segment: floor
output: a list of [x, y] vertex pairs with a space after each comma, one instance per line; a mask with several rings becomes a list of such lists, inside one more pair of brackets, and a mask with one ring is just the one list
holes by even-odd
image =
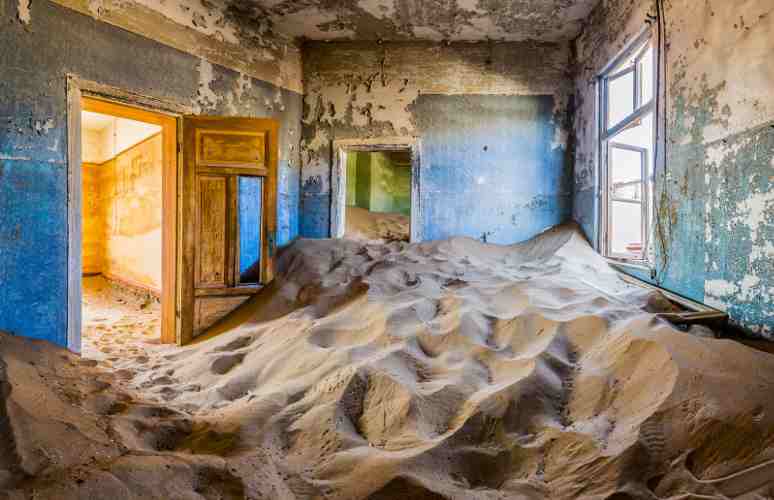
[[160, 348], [160, 325], [161, 311], [159, 301], [152, 296], [141, 294], [108, 281], [101, 276], [83, 278], [82, 354], [84, 358], [96, 360], [107, 367], [119, 370], [123, 368], [148, 362], [148, 351]]

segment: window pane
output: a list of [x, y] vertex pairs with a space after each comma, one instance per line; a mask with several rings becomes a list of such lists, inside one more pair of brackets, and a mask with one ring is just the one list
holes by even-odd
[[622, 182], [616, 183], [611, 187], [612, 195], [611, 193], [612, 198], [617, 199], [636, 201], [642, 201], [642, 183], [639, 181], [632, 181], [630, 182]]
[[642, 181], [643, 154], [642, 152], [611, 146], [609, 163], [610, 167], [610, 180], [611, 187], [619, 183], [628, 183], [634, 181]]
[[260, 284], [260, 269], [262, 222], [262, 195], [263, 181], [262, 177], [238, 176], [238, 208], [239, 270], [240, 276], [238, 281], [242, 284]]
[[649, 46], [640, 62], [640, 70], [641, 74], [640, 79], [641, 105], [647, 104], [653, 97], [654, 67], [654, 51], [652, 46]]
[[642, 205], [638, 203], [618, 202], [613, 201], [610, 205], [610, 214], [611, 222], [610, 233], [611, 249], [613, 254], [632, 254], [638, 257], [642, 255]]
[[653, 113], [651, 112], [632, 123], [633, 124], [614, 136], [611, 140], [613, 142], [645, 149], [650, 152], [653, 139]]
[[[653, 113], [649, 113], [640, 119], [634, 122], [631, 127], [624, 130], [615, 136], [612, 140], [615, 143], [643, 149], [647, 153], [646, 176], [645, 182], [647, 183], [649, 189], [652, 189], [652, 178], [654, 156], [653, 151]], [[615, 160], [625, 161], [625, 158], [618, 158], [618, 150], [615, 151], [616, 158], [610, 161], [611, 165], [615, 164]], [[630, 161], [633, 163], [633, 157]]]
[[612, 128], [634, 112], [634, 104], [635, 78], [634, 71], [631, 71], [614, 79], [608, 80], [607, 125], [608, 129]]

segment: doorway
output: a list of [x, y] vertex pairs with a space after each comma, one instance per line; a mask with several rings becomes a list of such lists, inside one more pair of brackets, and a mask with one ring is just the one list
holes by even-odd
[[331, 231], [332, 237], [343, 238], [372, 243], [406, 242], [418, 240], [418, 162], [416, 148], [409, 144], [338, 144], [336, 164], [333, 177], [332, 223]]
[[[191, 116], [191, 110], [71, 76], [68, 80], [68, 262], [67, 347], [74, 352], [82, 352], [84, 270], [87, 278], [102, 277], [104, 281], [85, 283], [87, 295], [95, 291], [109, 295], [114, 291], [102, 289], [107, 285], [119, 287], [121, 294], [112, 302], [134, 306], [153, 315], [153, 307], [158, 307], [157, 321], [139, 325], [146, 340], [184, 345], [203, 335], [273, 280], [276, 249], [278, 148], [280, 124], [274, 119]], [[84, 143], [83, 121], [99, 121], [83, 112], [107, 116], [96, 119], [140, 122], [137, 128], [147, 128], [149, 135], [127, 147], [157, 148], [145, 155], [117, 151], [130, 157], [118, 159], [130, 167], [117, 176], [119, 188], [95, 190], [112, 195], [116, 190], [126, 198], [113, 204], [111, 210], [99, 208], [108, 202], [98, 196], [88, 197], [91, 179], [82, 166]], [[108, 238], [103, 229], [127, 238], [141, 236], [148, 239], [123, 245], [119, 250], [137, 247], [148, 254], [138, 257], [154, 271], [137, 273], [127, 279], [116, 279], [116, 273], [104, 272], [88, 245]], [[153, 181], [144, 173], [161, 170], [161, 214], [158, 213], [158, 174]], [[102, 223], [84, 219], [84, 211], [104, 217]], [[117, 320], [124, 327], [133, 321], [131, 317]], [[89, 312], [88, 320], [100, 319], [103, 315]], [[160, 167], [149, 166], [160, 156]], [[161, 261], [157, 261], [160, 232]], [[115, 254], [102, 253], [106, 260]], [[151, 285], [144, 280], [151, 274]], [[96, 231], [100, 238], [87, 232]]]
[[278, 160], [279, 156], [279, 122], [273, 119], [187, 116], [184, 120], [182, 196], [181, 255], [181, 315], [180, 337], [183, 344], [205, 337], [223, 320], [273, 280], [276, 248]]
[[138, 340], [156, 344], [177, 342], [176, 318], [177, 144], [177, 118], [169, 114], [110, 101], [96, 96], [78, 96], [77, 102], [70, 102], [71, 145], [81, 146], [71, 148], [69, 186], [71, 197], [69, 216], [70, 238], [70, 305], [68, 309], [68, 347], [90, 358], [103, 359], [121, 355], [122, 346], [136, 345]]

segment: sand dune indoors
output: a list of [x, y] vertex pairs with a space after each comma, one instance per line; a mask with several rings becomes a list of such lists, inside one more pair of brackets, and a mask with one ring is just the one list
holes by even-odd
[[346, 225], [345, 236], [349, 239], [371, 243], [384, 243], [396, 241], [409, 241], [410, 235], [410, 216], [394, 213], [384, 213], [374, 212], [354, 206], [347, 206], [345, 215]]
[[572, 227], [561, 227], [519, 246], [494, 246], [463, 238], [417, 244], [366, 245], [349, 240], [300, 240], [281, 253], [276, 285], [236, 313], [243, 323], [212, 339], [186, 348], [158, 347], [120, 361], [123, 377], [103, 362], [86, 361], [48, 344], [0, 335], [0, 436], [0, 498], [76, 499], [172, 498], [353, 499], [538, 499], [771, 498], [774, 472], [774, 357], [733, 342], [679, 331], [644, 310], [654, 297], [623, 283]]

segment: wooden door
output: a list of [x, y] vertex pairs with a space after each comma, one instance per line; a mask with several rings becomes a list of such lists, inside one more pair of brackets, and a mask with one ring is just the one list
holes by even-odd
[[181, 280], [181, 343], [185, 344], [202, 334], [270, 282], [274, 275], [278, 146], [278, 122], [269, 119], [229, 118], [191, 116], [184, 119], [182, 208], [183, 212]]

